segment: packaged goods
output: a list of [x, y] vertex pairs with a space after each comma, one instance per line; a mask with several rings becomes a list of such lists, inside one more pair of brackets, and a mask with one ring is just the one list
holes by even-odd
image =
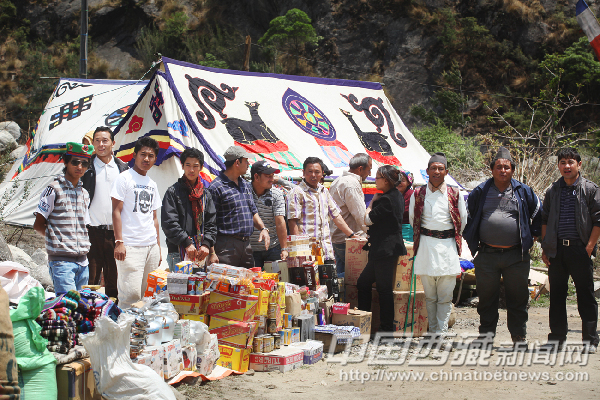
[[267, 333], [276, 333], [277, 331], [277, 320], [275, 319], [267, 319]]
[[209, 331], [212, 334], [216, 334], [219, 340], [219, 343], [234, 347], [243, 348], [251, 347], [254, 336], [256, 332], [257, 325], [255, 321], [247, 322], [242, 322], [219, 317], [214, 315], [210, 320]]
[[270, 303], [269, 302], [268, 307], [267, 317], [271, 319], [275, 319], [276, 317], [277, 308], [278, 304], [276, 303]]
[[278, 282], [289, 282], [289, 277], [287, 263], [288, 262], [279, 260], [275, 261], [270, 262], [270, 261], [265, 262], [264, 266], [264, 270], [269, 273], [274, 273], [278, 274]]
[[358, 310], [350, 310], [345, 314], [334, 313], [332, 316], [332, 324], [339, 326], [354, 326], [359, 328], [362, 336], [362, 340], [369, 341], [369, 336], [371, 332], [372, 318], [372, 313], [370, 312]]
[[[396, 268], [394, 290], [397, 291], [407, 291], [411, 290], [411, 283], [414, 255], [413, 244], [405, 244], [407, 251], [407, 255], [399, 257]], [[413, 290], [420, 291], [424, 291], [420, 276], [417, 275], [415, 279], [416, 287], [413, 287]]]
[[185, 274], [189, 275], [193, 273], [193, 263], [190, 261], [181, 261], [175, 265], [172, 272], [177, 273]]
[[202, 322], [207, 325], [209, 325], [209, 315], [207, 314], [202, 314], [198, 315], [192, 314], [180, 314], [181, 319], [197, 321]]
[[281, 336], [278, 331], [278, 333], [273, 334], [274, 344], [274, 348], [277, 349], [281, 348]]
[[427, 313], [425, 301], [425, 294], [422, 290], [412, 294], [405, 291], [394, 291], [394, 329], [401, 334], [411, 335], [415, 337], [423, 336], [427, 331], [428, 322], [427, 317]]
[[322, 359], [324, 346], [323, 342], [314, 340], [309, 340], [301, 342], [292, 344], [291, 346], [303, 350], [304, 354], [303, 360], [303, 364], [309, 365], [314, 364]]
[[350, 307], [350, 303], [334, 303], [332, 307], [332, 313], [335, 314], [343, 314], [343, 315], [347, 314]]
[[265, 316], [261, 315], [256, 315], [258, 316], [255, 316], [254, 320], [257, 324], [258, 328], [266, 328], [266, 323], [267, 319]]
[[321, 282], [325, 282], [326, 280], [333, 279], [337, 279], [337, 272], [335, 264], [323, 264], [318, 266], [319, 274], [319, 278]]
[[179, 373], [183, 368], [182, 348], [179, 339], [175, 339], [169, 342], [162, 344], [164, 357], [163, 358], [163, 371], [165, 379], [169, 379], [173, 377]]
[[295, 327], [291, 329], [291, 343], [296, 343], [300, 341], [300, 329], [299, 327]]
[[150, 364], [149, 367], [153, 370], [162, 378], [164, 378], [163, 366], [164, 360], [164, 350], [162, 346], [146, 346], [140, 355], [148, 356]]
[[319, 308], [323, 310], [325, 319], [324, 323], [318, 325], [323, 325], [330, 324], [331, 322], [332, 311], [333, 303], [335, 302], [333, 298], [329, 298], [328, 300], [322, 301], [319, 302]]
[[292, 326], [292, 315], [288, 313], [284, 313], [283, 316], [283, 327], [286, 328], [291, 328]]
[[254, 338], [253, 343], [253, 352], [256, 353], [262, 353], [263, 351], [263, 338], [262, 336], [258, 336]]
[[188, 280], [190, 275], [182, 273], [167, 273], [167, 286], [170, 294], [188, 294]]
[[285, 298], [285, 302], [286, 306], [285, 305], [286, 312], [294, 316], [299, 316], [302, 310], [302, 304], [301, 297], [300, 293], [292, 293], [290, 294], [286, 294]]
[[217, 364], [230, 369], [240, 372], [244, 372], [248, 371], [249, 359], [251, 349], [243, 349], [237, 348], [230, 346], [219, 344], [219, 348], [220, 356], [217, 362]]
[[255, 315], [256, 307], [258, 300], [258, 296], [244, 295], [238, 295], [217, 291], [211, 291], [207, 311], [208, 315], [231, 319], [239, 321], [246, 322], [253, 319]]
[[274, 371], [287, 372], [297, 368], [303, 365], [304, 354], [303, 350], [290, 347], [284, 347], [268, 353], [264, 353], [250, 354], [250, 368], [256, 371], [263, 372]]
[[366, 243], [366, 239], [357, 239], [353, 238], [351, 239], [346, 239], [345, 266], [345, 273], [344, 277], [346, 285], [356, 285], [358, 278], [364, 269], [367, 263], [368, 251], [362, 249]]
[[210, 340], [204, 351], [200, 352], [197, 347], [197, 360], [196, 365], [197, 371], [201, 374], [206, 376], [210, 374], [214, 368], [215, 365], [220, 356], [218, 340], [216, 335], [210, 335]]
[[158, 269], [149, 273], [147, 277], [147, 285], [145, 293], [144, 292], [144, 297], [152, 297], [156, 291], [158, 283], [167, 283], [167, 278], [168, 272], [164, 270]]
[[347, 345], [352, 345], [355, 341], [358, 342], [360, 337], [360, 329], [356, 327], [345, 326], [327, 325], [315, 327], [315, 339], [324, 343], [324, 351], [329, 352], [333, 350], [334, 353], [344, 351]]
[[179, 294], [170, 294], [170, 300], [173, 305], [175, 309], [179, 314], [190, 315], [198, 315], [206, 313], [209, 298], [210, 294], [195, 295]]
[[182, 352], [183, 370], [192, 371], [196, 371], [197, 353], [195, 345], [189, 345], [182, 347]]
[[191, 337], [190, 321], [185, 319], [181, 319], [176, 322], [175, 326], [173, 338], [175, 339], [179, 339], [183, 347], [187, 346], [190, 343]]
[[255, 288], [250, 291], [250, 294], [257, 297], [256, 315], [266, 316], [268, 312], [269, 297], [269, 292], [265, 290], [259, 288]]
[[[96, 387], [94, 376], [89, 357], [69, 363], [57, 366], [56, 371], [56, 380], [57, 386], [54, 390], [54, 398], [73, 400], [99, 400], [103, 398]], [[29, 392], [25, 393], [21, 392], [21, 399], [27, 394], [33, 394]], [[49, 389], [44, 392], [50, 396]], [[36, 397], [36, 399], [41, 399], [41, 397]]]
[[305, 314], [297, 317], [298, 322], [299, 336], [299, 341], [304, 342], [308, 340], [314, 339], [314, 330], [315, 326], [314, 321], [314, 317], [312, 314], [308, 315], [309, 314]]
[[280, 282], [277, 289], [278, 293], [278, 298], [279, 304], [281, 309], [285, 309], [285, 303], [286, 287], [286, 283], [284, 282]]

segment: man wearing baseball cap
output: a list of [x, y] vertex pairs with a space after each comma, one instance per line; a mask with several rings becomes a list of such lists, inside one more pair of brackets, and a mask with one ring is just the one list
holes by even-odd
[[57, 176], [54, 181], [45, 188], [40, 197], [40, 201], [34, 214], [36, 218], [34, 225], [34, 230], [46, 238], [46, 248], [48, 255], [49, 272], [53, 282], [54, 290], [56, 294], [64, 293], [72, 289], [79, 290], [88, 283], [89, 272], [87, 255], [90, 248], [90, 243], [86, 226], [89, 222], [89, 214], [88, 209], [90, 202], [88, 192], [84, 189], [80, 178], [84, 175], [90, 164], [90, 159], [94, 150], [93, 146], [69, 141], [66, 145], [66, 152], [63, 156], [64, 167], [63, 171], [64, 175]]
[[268, 231], [270, 238], [270, 248], [265, 250], [264, 245], [259, 242], [259, 232], [255, 231], [250, 238], [255, 263], [255, 267], [263, 267], [265, 261], [285, 260], [287, 257], [287, 251], [281, 249], [287, 248], [287, 231], [285, 219], [286, 209], [284, 196], [281, 190], [273, 187], [275, 173], [279, 173], [281, 171], [273, 167], [266, 161], [262, 160], [253, 164], [251, 168], [251, 176], [254, 202], [258, 210], [259, 215]]
[[251, 185], [241, 177], [247, 172], [249, 165], [249, 154], [240, 146], [230, 146], [224, 153], [225, 165], [226, 169], [219, 174], [208, 188], [213, 200], [216, 211], [217, 235], [216, 242], [209, 255], [208, 264], [219, 262], [234, 266], [249, 268], [254, 267], [254, 261], [250, 238], [256, 228], [259, 232], [258, 242], [264, 243], [265, 250], [269, 250], [270, 240], [268, 229], [264, 226], [252, 197]]

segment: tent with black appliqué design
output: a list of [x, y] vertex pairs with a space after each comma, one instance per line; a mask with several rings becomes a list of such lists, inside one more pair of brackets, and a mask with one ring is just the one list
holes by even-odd
[[148, 81], [134, 81], [60, 78], [26, 144], [24, 152], [14, 163], [0, 186], [0, 215], [5, 223], [13, 225], [32, 226], [35, 219], [33, 213], [38, 205], [40, 194], [55, 177], [61, 174], [64, 166], [61, 157], [65, 150], [66, 141], [81, 142], [84, 135], [99, 126], [108, 126], [114, 129], [139, 97], [142, 91], [147, 86]]
[[[337, 177], [347, 170], [350, 158], [357, 153], [368, 153], [374, 161], [373, 177], [377, 166], [387, 164], [397, 165], [413, 173], [416, 185], [425, 183], [427, 163], [430, 156], [406, 127], [385, 95], [380, 83], [226, 70], [200, 66], [163, 57], [160, 70], [156, 72], [140, 97], [117, 128], [116, 155], [123, 160], [132, 162], [134, 144], [142, 135], [157, 139], [161, 147], [156, 164], [149, 173], [162, 193], [182, 174], [178, 156], [186, 147], [196, 147], [204, 153], [205, 163], [201, 176], [208, 184], [224, 167], [222, 155], [230, 145], [242, 146], [252, 155], [250, 163], [265, 159], [281, 170], [280, 176], [287, 178], [301, 178], [303, 161], [310, 156], [320, 157]], [[373, 184], [366, 183], [363, 191], [368, 195], [376, 192]], [[452, 178], [448, 177], [448, 184], [457, 185]]]

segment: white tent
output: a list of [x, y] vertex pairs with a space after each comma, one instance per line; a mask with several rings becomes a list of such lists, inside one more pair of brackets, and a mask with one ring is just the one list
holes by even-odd
[[62, 173], [63, 165], [60, 156], [65, 150], [65, 143], [69, 141], [80, 142], [85, 134], [99, 126], [108, 126], [114, 129], [125, 115], [131, 106], [138, 98], [148, 81], [95, 80], [89, 79], [68, 79], [62, 78], [58, 83], [35, 127], [32, 138], [27, 142], [26, 151], [15, 163], [0, 186], [0, 215], [7, 224], [32, 226], [35, 219], [33, 213], [38, 204], [40, 193], [57, 175]]
[[[371, 154], [377, 165], [389, 164], [400, 165], [414, 174], [416, 185], [425, 183], [427, 162], [430, 156], [405, 126], [385, 95], [380, 83], [256, 73], [210, 68], [163, 58], [161, 71], [157, 71], [136, 103], [117, 127], [117, 156], [126, 162], [131, 160], [135, 143], [140, 136], [150, 136], [157, 140], [161, 147], [156, 165], [148, 174], [156, 181], [161, 195], [182, 173], [177, 157], [187, 146], [200, 149], [205, 155], [204, 179], [209, 182], [223, 167], [222, 155], [227, 147], [235, 144], [241, 146], [254, 155], [251, 163], [265, 158], [282, 170], [281, 175], [287, 177], [302, 177], [302, 163], [309, 156], [319, 156], [337, 176], [347, 169], [349, 159], [358, 152]], [[449, 183], [457, 185], [450, 177]]]

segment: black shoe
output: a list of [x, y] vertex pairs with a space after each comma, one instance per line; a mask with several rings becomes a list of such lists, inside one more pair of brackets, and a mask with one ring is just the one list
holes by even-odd
[[511, 337], [513, 344], [513, 349], [516, 350], [528, 350], [528, 343], [525, 335], [511, 335]]

